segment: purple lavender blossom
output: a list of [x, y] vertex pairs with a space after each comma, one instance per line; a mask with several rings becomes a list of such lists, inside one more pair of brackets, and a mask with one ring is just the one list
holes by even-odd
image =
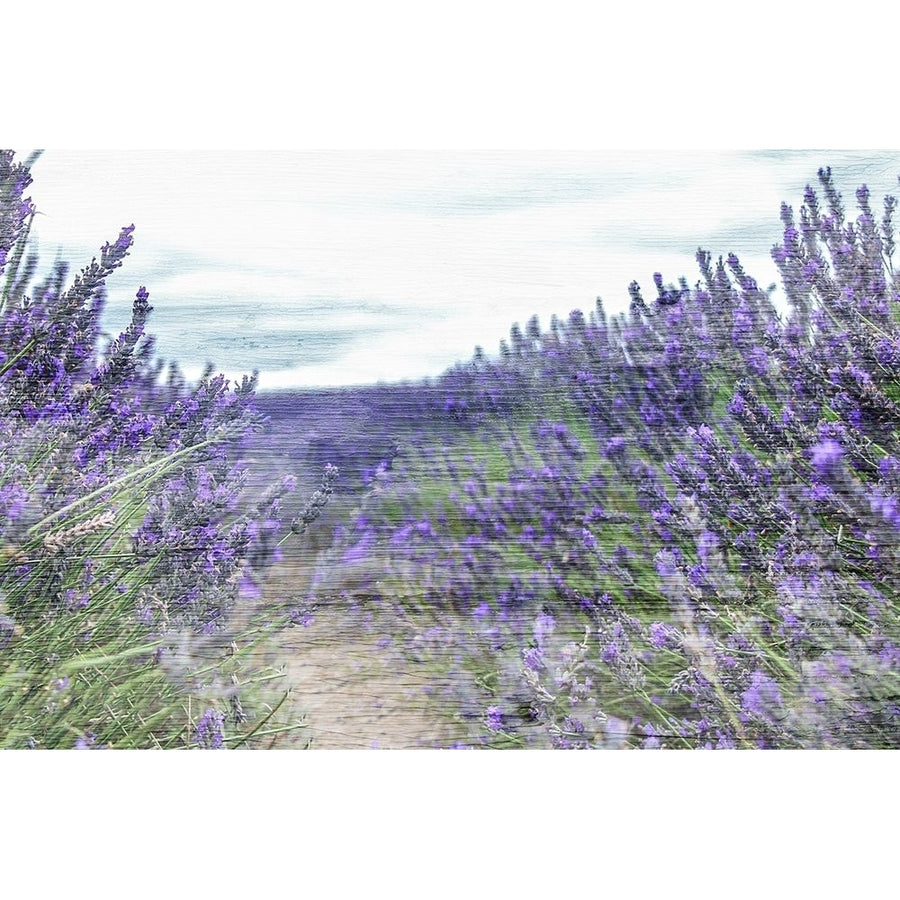
[[676, 559], [672, 551], [668, 550], [661, 550], [656, 555], [655, 560], [655, 564], [658, 575], [662, 578], [667, 579], [675, 575], [678, 571]]
[[534, 672], [541, 672], [544, 668], [544, 658], [543, 653], [540, 647], [528, 647], [523, 650], [523, 660], [526, 668]]
[[195, 727], [194, 744], [198, 747], [204, 749], [224, 749], [224, 736], [223, 731], [225, 715], [211, 708], [206, 710], [201, 718], [197, 723]]
[[895, 496], [887, 495], [876, 489], [869, 497], [869, 502], [871, 511], [880, 517], [895, 529], [900, 529], [900, 504]]
[[262, 593], [259, 586], [249, 573], [245, 572], [241, 579], [239, 587], [239, 593], [242, 600], [257, 600], [261, 597]]
[[642, 749], [662, 749], [662, 743], [655, 727], [650, 723], [645, 723], [640, 727], [645, 737], [641, 744]]
[[485, 711], [485, 725], [488, 730], [494, 733], [500, 732], [503, 728], [503, 715], [501, 707], [492, 704]]
[[824, 439], [811, 448], [811, 462], [821, 478], [833, 472], [843, 457], [844, 450], [840, 443], [832, 439]]
[[741, 693], [741, 702], [743, 710], [747, 713], [758, 718], [773, 719], [780, 713], [783, 702], [781, 691], [777, 683], [769, 676], [760, 670], [756, 670], [752, 673], [750, 685]]
[[675, 640], [677, 640], [677, 633], [673, 627], [663, 622], [653, 622], [649, 627], [649, 641], [654, 648], [658, 649], [662, 649], [668, 646]]
[[472, 616], [477, 620], [482, 620], [487, 618], [491, 612], [491, 608], [489, 604], [483, 601], [472, 610]]

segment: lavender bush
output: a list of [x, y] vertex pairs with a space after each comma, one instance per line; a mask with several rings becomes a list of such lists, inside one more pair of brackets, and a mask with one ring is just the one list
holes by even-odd
[[798, 212], [782, 206], [783, 239], [772, 251], [790, 307], [783, 315], [733, 254], [717, 260], [698, 250], [699, 282], [668, 283], [657, 273], [653, 300], [632, 283], [630, 313], [608, 318], [600, 302], [587, 318], [580, 311], [542, 331], [536, 319], [513, 328], [496, 361], [479, 352], [421, 393], [422, 414], [443, 425], [408, 437], [397, 456], [372, 473], [370, 491], [319, 570], [316, 590], [322, 598], [346, 595], [376, 599], [395, 610], [411, 658], [426, 658], [456, 685], [455, 714], [470, 725], [471, 742], [496, 746], [732, 748], [895, 747], [900, 743], [900, 626], [897, 585], [900, 514], [900, 302], [893, 270], [895, 199], [889, 196], [876, 214], [865, 186], [856, 191], [859, 214], [849, 217], [828, 169], [819, 172], [820, 193], [808, 187]]
[[[255, 376], [235, 386], [209, 370], [197, 385], [188, 385], [174, 368], [165, 384], [146, 327], [152, 308], [145, 287], [136, 292], [130, 325], [116, 338], [104, 343], [100, 326], [107, 280], [122, 264], [132, 245], [134, 226], [127, 227], [68, 283], [66, 266], [58, 263], [44, 280], [36, 284], [37, 259], [27, 248], [35, 208], [26, 195], [31, 168], [0, 152], [0, 657], [0, 747], [108, 747], [237, 746], [277, 730], [273, 720], [254, 707], [253, 684], [269, 677], [247, 658], [260, 629], [237, 631], [231, 616], [240, 600], [251, 601], [257, 593], [255, 577], [274, 560], [280, 532], [280, 502], [294, 484], [288, 477], [252, 503], [241, 496], [245, 472], [229, 460], [262, 421], [253, 404]], [[320, 493], [310, 504], [316, 514], [328, 497]]]

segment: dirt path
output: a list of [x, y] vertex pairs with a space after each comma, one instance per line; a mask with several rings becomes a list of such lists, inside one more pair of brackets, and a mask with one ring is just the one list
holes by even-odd
[[[259, 652], [262, 664], [285, 668], [286, 677], [275, 682], [280, 690], [291, 686], [290, 719], [305, 718], [307, 727], [280, 740], [276, 746], [309, 746], [320, 749], [446, 747], [465, 740], [472, 727], [456, 719], [447, 698], [451, 688], [423, 664], [408, 661], [400, 651], [397, 620], [386, 613], [341, 603], [316, 610], [311, 625], [298, 625], [273, 636]], [[342, 472], [333, 499], [313, 528], [306, 536], [291, 543], [282, 562], [266, 575], [261, 609], [270, 597], [280, 608], [308, 594], [309, 580], [329, 542], [334, 523], [348, 521], [365, 487], [361, 469], [376, 464], [392, 448], [397, 422], [382, 420], [372, 413], [376, 389], [359, 398], [352, 392], [336, 392], [328, 402], [305, 395], [269, 396], [260, 401], [261, 408], [272, 418], [267, 436], [252, 449], [254, 483], [259, 491], [287, 470], [302, 474], [299, 490], [284, 499], [283, 515], [286, 521], [298, 513], [318, 483], [324, 461], [337, 463]]]
[[[280, 711], [279, 719], [304, 720], [307, 727], [280, 737], [276, 746], [325, 749], [376, 748], [384, 749], [449, 747], [470, 737], [471, 726], [460, 718], [450, 700], [452, 686], [425, 663], [411, 660], [402, 651], [397, 617], [374, 602], [358, 604], [351, 602], [335, 602], [313, 610], [310, 619], [271, 635], [254, 654], [258, 664], [285, 670], [285, 677], [274, 682], [279, 693], [290, 687], [288, 706]], [[305, 595], [311, 559], [299, 564], [297, 559], [270, 573], [264, 592], [284, 609], [285, 597]], [[264, 597], [258, 609], [266, 608]]]
[[294, 627], [281, 634], [273, 650], [286, 664], [286, 681], [295, 692], [290, 699], [295, 713], [305, 716], [308, 727], [297, 734], [295, 746], [310, 742], [313, 749], [379, 748], [384, 749], [448, 747], [465, 738], [466, 725], [453, 722], [451, 713], [441, 706], [439, 692], [430, 682], [425, 671], [418, 671], [387, 643], [390, 636], [367, 630], [359, 613], [329, 611], [327, 615], [319, 613], [311, 625]]

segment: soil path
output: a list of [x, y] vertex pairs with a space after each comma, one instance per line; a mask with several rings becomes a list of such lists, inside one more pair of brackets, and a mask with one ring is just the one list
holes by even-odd
[[[465, 740], [472, 727], [454, 716], [449, 687], [424, 665], [409, 661], [400, 652], [397, 620], [385, 613], [344, 603], [316, 609], [311, 625], [293, 627], [271, 637], [260, 651], [260, 662], [285, 669], [286, 677], [275, 684], [292, 687], [290, 718], [304, 718], [308, 727], [280, 738], [276, 746], [309, 746], [322, 749], [448, 747]], [[250, 451], [254, 490], [261, 491], [285, 471], [301, 476], [297, 492], [284, 498], [282, 513], [285, 522], [298, 515], [319, 482], [324, 462], [336, 462], [341, 472], [335, 492], [323, 515], [303, 538], [292, 541], [281, 564], [265, 574], [263, 606], [268, 598], [282, 607], [308, 595], [310, 578], [329, 544], [334, 526], [350, 521], [366, 486], [362, 471], [388, 455], [393, 445], [392, 433], [407, 426], [375, 412], [378, 389], [360, 392], [267, 396], [260, 406], [272, 419], [268, 432]]]
[[318, 614], [312, 625], [296, 627], [282, 633], [273, 649], [286, 665], [286, 681], [291, 687], [294, 713], [304, 716], [308, 726], [295, 737], [296, 744], [303, 745], [308, 741], [313, 749], [381, 748], [387, 749], [448, 747], [464, 737], [465, 727], [453, 721], [451, 714], [441, 708], [439, 696], [425, 674], [384, 645], [385, 639], [361, 629], [357, 615], [331, 612], [327, 615]]
[[[327, 749], [375, 748], [382, 749], [442, 748], [466, 741], [471, 726], [460, 719], [449, 699], [452, 685], [437, 678], [433, 669], [402, 654], [396, 619], [376, 605], [361, 606], [343, 602], [314, 610], [308, 624], [299, 624], [273, 634], [257, 652], [257, 662], [284, 670], [286, 678], [276, 681], [279, 692], [290, 687], [289, 709], [281, 711], [292, 721], [304, 720], [307, 727], [280, 737], [276, 747]], [[297, 570], [277, 573], [267, 581], [266, 592], [271, 597], [283, 596], [286, 585], [297, 590]]]

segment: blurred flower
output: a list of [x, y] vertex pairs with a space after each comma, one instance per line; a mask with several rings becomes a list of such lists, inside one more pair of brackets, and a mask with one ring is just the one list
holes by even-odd
[[210, 708], [206, 710], [195, 726], [194, 744], [204, 749], [224, 749], [224, 737], [223, 730], [225, 715]]
[[811, 463], [822, 478], [834, 470], [842, 458], [844, 451], [840, 443], [832, 439], [826, 439], [811, 447]]
[[485, 711], [485, 724], [488, 730], [495, 733], [501, 731], [503, 727], [503, 717], [501, 708], [498, 706], [489, 706]]

